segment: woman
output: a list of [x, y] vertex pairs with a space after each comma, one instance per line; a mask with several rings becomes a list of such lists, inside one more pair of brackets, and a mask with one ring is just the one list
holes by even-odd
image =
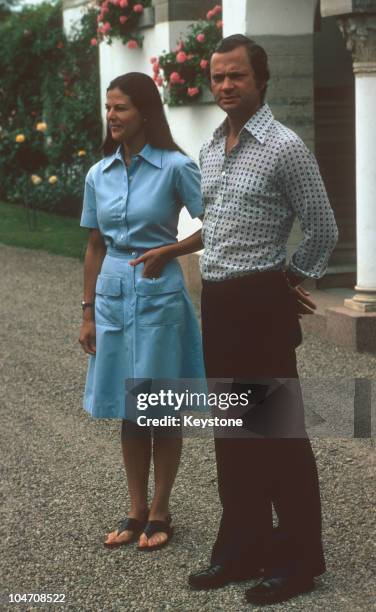
[[[182, 443], [180, 430], [150, 429], [137, 424], [125, 387], [127, 379], [159, 379], [204, 378], [204, 370], [200, 334], [191, 302], [185, 289], [181, 269], [175, 257], [196, 251], [202, 247], [200, 231], [177, 243], [177, 226], [180, 209], [185, 204], [192, 218], [202, 215], [199, 171], [195, 163], [182, 153], [173, 140], [164, 113], [158, 90], [149, 76], [134, 72], [115, 78], [107, 89], [107, 135], [103, 148], [105, 157], [90, 169], [87, 176], [81, 225], [90, 229], [84, 267], [83, 321], [79, 341], [90, 358], [85, 391], [84, 407], [95, 418], [122, 418], [121, 438], [123, 455], [131, 503], [128, 515], [115, 530], [107, 535], [105, 545], [112, 547], [130, 543], [138, 538], [138, 549], [151, 551], [167, 544], [172, 532], [169, 499], [179, 463]], [[151, 455], [154, 462], [155, 492], [149, 508], [147, 494]]]

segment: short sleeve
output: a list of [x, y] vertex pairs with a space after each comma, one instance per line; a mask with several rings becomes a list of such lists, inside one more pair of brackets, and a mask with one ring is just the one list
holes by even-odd
[[99, 228], [97, 217], [96, 204], [95, 191], [89, 171], [85, 181], [85, 188], [84, 193], [83, 208], [80, 222], [80, 226], [95, 229]]
[[187, 157], [186, 157], [183, 164], [179, 165], [178, 170], [178, 174], [176, 187], [182, 204], [186, 207], [192, 219], [203, 215], [203, 208], [201, 190], [201, 175], [198, 167], [194, 161]]

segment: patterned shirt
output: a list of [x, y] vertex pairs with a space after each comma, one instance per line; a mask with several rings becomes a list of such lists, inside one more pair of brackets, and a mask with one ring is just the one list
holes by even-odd
[[203, 233], [204, 251], [200, 260], [201, 273], [205, 280], [221, 280], [254, 272], [280, 269], [286, 266], [287, 242], [295, 217], [299, 219], [303, 237], [289, 264], [289, 269], [296, 274], [306, 277], [319, 278], [325, 273], [328, 260], [338, 238], [338, 231], [316, 160], [300, 138], [292, 131], [275, 120], [268, 105], [264, 104], [241, 129], [238, 143], [227, 155], [225, 151], [226, 139], [226, 120], [215, 131], [211, 140], [204, 144], [200, 152], [200, 160], [204, 209]]

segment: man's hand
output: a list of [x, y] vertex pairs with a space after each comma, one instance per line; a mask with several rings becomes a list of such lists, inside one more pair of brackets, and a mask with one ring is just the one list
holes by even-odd
[[87, 320], [89, 321], [84, 320], [81, 325], [80, 331], [79, 342], [86, 353], [92, 355], [96, 355], [96, 337], [95, 324], [94, 320]]
[[308, 314], [312, 315], [317, 308], [316, 304], [308, 297], [311, 294], [302, 287], [298, 285], [294, 287], [290, 287], [290, 291], [293, 293], [296, 298], [298, 307], [298, 314], [299, 318], [302, 318], [302, 315]]
[[142, 276], [148, 278], [159, 278], [164, 267], [170, 258], [167, 251], [166, 247], [159, 247], [161, 248], [152, 249], [146, 252], [141, 256], [136, 259], [130, 261], [129, 264], [135, 266], [141, 263], [144, 263], [144, 267]]

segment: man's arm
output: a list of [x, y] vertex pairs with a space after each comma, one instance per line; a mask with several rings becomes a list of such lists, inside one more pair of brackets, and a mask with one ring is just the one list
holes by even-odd
[[298, 217], [303, 234], [303, 238], [292, 256], [288, 266], [287, 273], [291, 285], [295, 286], [305, 278], [320, 278], [325, 273], [329, 258], [334, 248], [338, 238], [338, 231], [333, 212], [329, 202], [324, 184], [315, 158], [300, 139], [297, 138], [286, 143], [281, 155], [281, 175], [283, 182], [283, 187], [288, 202]]

